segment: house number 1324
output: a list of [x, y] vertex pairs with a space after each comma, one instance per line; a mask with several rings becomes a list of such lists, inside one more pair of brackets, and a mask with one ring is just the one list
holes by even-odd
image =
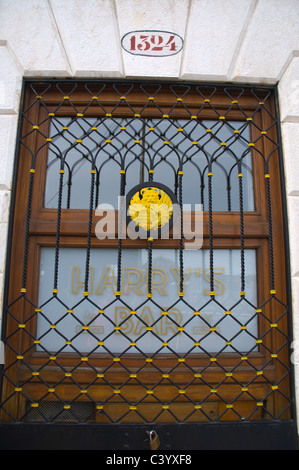
[[139, 38], [135, 35], [131, 37], [130, 42], [131, 48], [130, 46], [130, 51], [134, 51], [138, 50], [141, 51], [145, 51], [150, 50], [154, 52], [163, 51], [164, 48], [169, 48], [169, 51], [177, 51], [177, 46], [175, 42], [175, 36], [172, 34], [166, 44], [164, 44], [164, 40], [162, 36], [158, 35], [154, 35], [150, 36], [146, 35], [140, 35]]

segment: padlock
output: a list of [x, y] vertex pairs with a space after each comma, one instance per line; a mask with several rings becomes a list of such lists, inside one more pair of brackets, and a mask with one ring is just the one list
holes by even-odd
[[153, 450], [157, 450], [160, 446], [160, 439], [157, 433], [154, 430], [149, 432], [149, 441], [150, 449]]

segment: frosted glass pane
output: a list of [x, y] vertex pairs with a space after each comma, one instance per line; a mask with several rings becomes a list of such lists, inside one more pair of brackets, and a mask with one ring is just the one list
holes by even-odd
[[[83, 297], [85, 273], [85, 250], [78, 248], [61, 248], [58, 293], [58, 297], [63, 303], [54, 298], [52, 292], [55, 249], [50, 247], [41, 247], [39, 293], [39, 305], [43, 309], [37, 321], [37, 336], [41, 341], [40, 348], [51, 352], [64, 351], [73, 351], [72, 347], [81, 353], [93, 351], [100, 352], [97, 346], [97, 341], [105, 341], [105, 348], [114, 353], [123, 352], [129, 348], [128, 352], [137, 353], [135, 349], [130, 348], [130, 342], [137, 342], [138, 348], [147, 353], [153, 353], [161, 348], [161, 342], [168, 342], [173, 351], [183, 353], [192, 348], [195, 342], [200, 342], [204, 351], [211, 352], [232, 352], [234, 347], [240, 351], [245, 352], [255, 348], [255, 338], [257, 334], [257, 321], [254, 308], [247, 301], [253, 305], [257, 303], [256, 268], [256, 257], [255, 250], [245, 250], [246, 280], [246, 300], [240, 300], [240, 250], [214, 250], [214, 288], [216, 302], [209, 297], [210, 283], [209, 250], [184, 251], [184, 276], [185, 300], [190, 307], [178, 298], [179, 278], [178, 251], [169, 249], [153, 251], [152, 300], [146, 299], [148, 268], [147, 250], [139, 249], [123, 249], [122, 260], [121, 300], [115, 299], [117, 272], [117, 249], [94, 249], [91, 253], [88, 300]], [[185, 332], [177, 333], [177, 327], [185, 326]], [[89, 331], [82, 330], [82, 325], [89, 325]], [[234, 337], [232, 347], [225, 344]], [[145, 330], [147, 326], [154, 324], [152, 331]], [[65, 340], [73, 342], [71, 347], [65, 345]], [[241, 330], [239, 325], [246, 325], [248, 330]], [[56, 329], [49, 329], [50, 324], [56, 324]], [[194, 311], [200, 310], [200, 315], [194, 315]], [[131, 315], [130, 311], [137, 311], [137, 315]], [[114, 330], [114, 326], [120, 326], [121, 330]], [[168, 311], [168, 315], [163, 315], [162, 311]], [[231, 316], [224, 313], [231, 310]], [[213, 326], [217, 330], [211, 333]], [[74, 310], [68, 314], [66, 310]], [[104, 314], [98, 310], [105, 310]]]

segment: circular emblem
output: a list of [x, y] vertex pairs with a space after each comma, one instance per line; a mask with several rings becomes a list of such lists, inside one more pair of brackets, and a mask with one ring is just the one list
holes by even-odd
[[160, 233], [164, 229], [170, 229], [173, 224], [173, 220], [174, 204], [177, 204], [177, 200], [173, 192], [169, 188], [159, 183], [151, 182], [147, 182], [142, 184], [138, 185], [131, 189], [127, 196], [127, 223], [134, 222], [136, 227], [151, 234], [154, 232]]

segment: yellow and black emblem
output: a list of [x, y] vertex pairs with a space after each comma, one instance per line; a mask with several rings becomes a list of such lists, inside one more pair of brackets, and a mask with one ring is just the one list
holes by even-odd
[[165, 228], [171, 229], [173, 222], [174, 205], [177, 204], [177, 199], [170, 189], [160, 183], [148, 182], [136, 186], [127, 194], [127, 221], [129, 224], [132, 220], [138, 228], [148, 233], [157, 232], [158, 234]]

